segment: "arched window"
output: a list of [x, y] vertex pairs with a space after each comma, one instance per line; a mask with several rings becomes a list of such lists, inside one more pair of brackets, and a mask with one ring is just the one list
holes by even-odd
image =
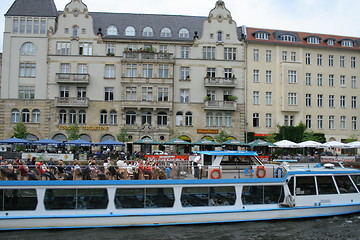
[[223, 34], [220, 30], [217, 34], [217, 41], [219, 42], [223, 42]]
[[112, 25], [108, 26], [107, 30], [107, 34], [108, 36], [111, 35], [118, 35], [118, 31], [116, 26]]
[[25, 43], [21, 46], [20, 53], [22, 55], [35, 55], [37, 50], [35, 44], [34, 44], [31, 42], [27, 42]]
[[80, 139], [90, 142], [92, 142], [92, 140], [90, 136], [86, 134], [82, 134], [78, 137], [80, 137]]
[[163, 37], [171, 37], [172, 36], [171, 31], [170, 29], [166, 27], [167, 28], [163, 28], [161, 31], [161, 32], [160, 36]]
[[79, 124], [86, 124], [86, 112], [84, 110], [80, 110], [79, 113], [79, 118], [78, 116], [79, 120]]
[[101, 110], [100, 115], [100, 124], [107, 124], [107, 111], [105, 110]]
[[159, 112], [158, 115], [157, 120], [157, 124], [163, 126], [167, 125], [167, 113], [165, 112]]
[[64, 142], [67, 141], [67, 137], [63, 134], [59, 133], [59, 134], [54, 135], [52, 139], [60, 142]]
[[185, 117], [185, 125], [188, 126], [192, 126], [193, 125], [192, 122], [192, 113], [190, 112], [186, 112]]
[[73, 26], [73, 33], [72, 37], [78, 37], [78, 33], [79, 27], [77, 26]]
[[70, 110], [69, 113], [69, 123], [74, 124], [76, 123], [76, 111], [74, 110]]
[[12, 109], [11, 114], [11, 121], [12, 123], [16, 123], [20, 122], [20, 111], [17, 109]]
[[184, 28], [183, 28], [179, 30], [179, 37], [182, 38], [189, 38], [190, 36], [188, 29]]
[[117, 124], [117, 112], [115, 110], [111, 110], [110, 113], [110, 124], [115, 125]]
[[154, 35], [153, 29], [150, 27], [146, 27], [143, 29], [142, 36], [145, 37], [153, 37]]
[[38, 109], [34, 109], [32, 112], [32, 123], [40, 123], [40, 110]]
[[30, 121], [30, 111], [27, 109], [23, 109], [22, 112], [22, 122], [25, 123], [29, 123]]
[[213, 114], [211, 113], [207, 113], [206, 116], [206, 126], [210, 127], [214, 126], [213, 121]]
[[59, 123], [61, 124], [65, 124], [66, 122], [66, 114], [67, 114], [66, 110], [63, 109], [59, 111]]
[[150, 112], [146, 111], [147, 112], [143, 112], [142, 115], [142, 124], [147, 124], [151, 125], [151, 121], [153, 119], [151, 119], [152, 117]]
[[125, 36], [135, 36], [136, 35], [136, 31], [134, 27], [130, 26], [128, 26], [125, 30]]
[[103, 136], [100, 140], [101, 142], [104, 141], [111, 140], [115, 141], [115, 137], [109, 134], [107, 134]]
[[182, 126], [183, 124], [183, 113], [181, 112], [177, 112], [176, 115], [176, 126]]
[[126, 114], [126, 124], [129, 125], [134, 125], [136, 122], [136, 113], [133, 111], [127, 111]]

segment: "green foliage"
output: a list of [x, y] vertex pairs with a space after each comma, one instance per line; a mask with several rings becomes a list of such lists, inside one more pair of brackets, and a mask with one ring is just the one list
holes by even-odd
[[238, 97], [236, 96], [231, 95], [227, 97], [228, 101], [234, 101], [238, 100]]
[[116, 136], [117, 140], [124, 143], [129, 141], [131, 140], [128, 135], [127, 130], [124, 126], [122, 126], [119, 131], [118, 135]]
[[350, 143], [356, 141], [358, 141], [358, 139], [356, 135], [357, 134], [351, 134], [353, 135], [349, 135], [351, 136], [345, 140], [346, 143]]
[[284, 139], [298, 143], [302, 141], [304, 133], [306, 129], [306, 126], [302, 123], [301, 123], [297, 126], [279, 126], [279, 132], [277, 136], [277, 140], [284, 140]]
[[228, 134], [223, 130], [221, 130], [219, 134], [218, 134], [214, 137], [216, 141], [216, 142], [221, 143], [227, 141], [229, 139], [230, 135]]
[[310, 140], [322, 143], [325, 143], [326, 141], [325, 135], [322, 133], [318, 133], [310, 131], [309, 132], [305, 132], [303, 135], [302, 141], [308, 141]]
[[75, 140], [80, 138], [80, 130], [78, 125], [76, 124], [75, 124], [71, 126], [66, 130], [66, 132], [68, 136], [68, 140]]
[[269, 135], [264, 137], [264, 140], [268, 142], [273, 143], [277, 141], [276, 139], [277, 135], [276, 133], [270, 133]]
[[17, 123], [13, 128], [14, 132], [13, 130], [13, 136], [17, 138], [24, 139], [26, 138], [29, 133], [28, 133], [26, 125], [23, 123]]

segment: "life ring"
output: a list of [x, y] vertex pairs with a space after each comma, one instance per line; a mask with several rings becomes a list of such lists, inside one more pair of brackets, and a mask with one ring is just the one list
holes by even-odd
[[213, 169], [212, 171], [211, 169], [210, 175], [211, 179], [220, 179], [221, 177], [221, 171], [218, 169]]
[[264, 178], [266, 175], [266, 168], [265, 170], [264, 166], [258, 166], [256, 169], [256, 176], [259, 178]]
[[279, 168], [275, 169], [275, 173], [274, 171], [275, 178], [282, 178], [284, 173], [283, 169], [281, 167], [277, 167]]

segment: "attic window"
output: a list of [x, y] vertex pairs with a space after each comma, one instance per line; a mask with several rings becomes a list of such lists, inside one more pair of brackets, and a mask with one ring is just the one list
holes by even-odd
[[350, 40], [342, 40], [341, 42], [341, 46], [346, 47], [353, 47], [354, 46], [352, 41]]
[[327, 44], [332, 46], [335, 45], [335, 41], [332, 39], [328, 39], [327, 42]]
[[146, 27], [143, 29], [142, 36], [147, 37], [153, 37], [154, 35], [153, 29], [150, 27]]
[[160, 36], [163, 37], [171, 37], [172, 33], [171, 35], [171, 30], [168, 28], [163, 28], [161, 31], [161, 32]]
[[320, 44], [320, 39], [316, 37], [308, 37], [307, 39], [307, 43], [312, 44]]
[[189, 33], [188, 29], [184, 28], [183, 28], [181, 29], [180, 29], [179, 33], [179, 37], [182, 38], [189, 38]]
[[128, 26], [125, 30], [125, 36], [135, 36], [136, 35], [136, 31], [134, 27], [130, 26]]
[[268, 40], [269, 38], [269, 34], [264, 32], [259, 32], [255, 33], [255, 38], [258, 39]]
[[280, 38], [281, 41], [294, 42], [296, 41], [295, 37], [291, 35], [282, 35]]
[[107, 33], [108, 37], [110, 35], [118, 35], [118, 31], [116, 26], [112, 25], [110, 25], [107, 29]]

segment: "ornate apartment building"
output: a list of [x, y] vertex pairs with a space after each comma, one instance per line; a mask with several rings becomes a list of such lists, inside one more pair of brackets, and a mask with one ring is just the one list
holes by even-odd
[[223, 130], [238, 140], [245, 141], [246, 132], [265, 134], [277, 131], [277, 125], [296, 125], [303, 121], [311, 131], [324, 132], [327, 138], [339, 140], [347, 138], [353, 134], [359, 136], [358, 123], [359, 113], [357, 102], [359, 95], [357, 84], [360, 40], [356, 38], [284, 31], [249, 28], [237, 25], [223, 1], [219, 0], [207, 17], [139, 14], [89, 12], [82, 0], [71, 0], [61, 12], [57, 10], [53, 0], [16, 0], [5, 15], [4, 44], [0, 107], [0, 138], [11, 138], [13, 125], [24, 121], [30, 133], [29, 139], [51, 138], [62, 141], [67, 140], [66, 129], [73, 124], [79, 124], [82, 139], [94, 142], [115, 138], [121, 128], [126, 128], [128, 134], [134, 141], [147, 136], [163, 142], [178, 136], [193, 143], [205, 137], [212, 138]]

